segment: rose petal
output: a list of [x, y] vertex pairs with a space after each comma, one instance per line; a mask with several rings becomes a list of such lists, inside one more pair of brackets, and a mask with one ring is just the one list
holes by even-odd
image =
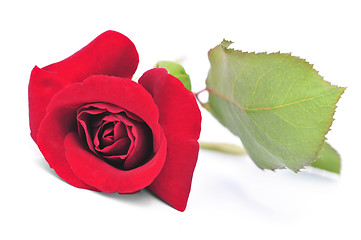
[[[91, 188], [96, 189], [95, 185], [89, 185], [89, 181], [86, 181], [73, 173], [72, 164], [69, 165], [64, 155], [64, 138], [68, 133], [77, 131], [76, 117], [77, 109], [88, 103], [101, 102], [109, 103], [123, 108], [142, 119], [149, 127], [152, 131], [153, 141], [153, 153], [156, 153], [162, 149], [166, 143], [166, 139], [162, 138], [164, 134], [158, 123], [159, 116], [158, 109], [149, 93], [140, 85], [128, 79], [98, 75], [87, 78], [83, 83], [75, 83], [68, 86], [57, 93], [52, 99], [47, 108], [47, 114], [39, 128], [38, 145], [49, 165], [57, 172], [59, 176], [72, 185], [83, 188]], [[164, 165], [165, 155], [161, 153], [157, 158], [157, 169]], [[91, 155], [94, 155], [85, 149], [87, 149], [84, 142], [82, 149]], [[156, 163], [148, 163], [140, 167], [151, 165]], [[157, 170], [152, 171], [152, 176], [155, 178], [154, 174]], [[79, 161], [86, 161], [86, 159], [79, 159]], [[142, 174], [137, 176], [142, 179]], [[82, 172], [82, 178], [86, 172]]]
[[64, 142], [66, 152], [65, 152], [67, 160], [70, 164], [74, 173], [81, 179], [88, 184], [95, 187], [101, 191], [104, 192], [132, 193], [144, 188], [150, 184], [159, 173], [163, 165], [166, 154], [166, 140], [163, 134], [161, 136], [160, 147], [154, 157], [147, 163], [135, 169], [126, 171], [118, 169], [106, 163], [101, 159], [85, 150], [77, 133], [73, 132], [67, 135]]
[[198, 156], [199, 146], [197, 140], [199, 137], [201, 126], [201, 117], [199, 108], [192, 93], [186, 89], [178, 79], [168, 74], [165, 69], [158, 68], [150, 70], [139, 79], [139, 83], [151, 94], [159, 110], [160, 117], [159, 121], [167, 138], [168, 145], [166, 162], [160, 174], [149, 187], [150, 190], [175, 208], [181, 211], [185, 210], [191, 186], [192, 177]]
[[[97, 150], [102, 149], [112, 143], [114, 143], [114, 138], [112, 139], [107, 139], [103, 136], [108, 132], [113, 132], [114, 130], [114, 128], [106, 128], [110, 125], [114, 125], [114, 123], [110, 122], [103, 122], [103, 124], [97, 128], [93, 141], [96, 149]], [[108, 142], [108, 144], [104, 145], [104, 141]], [[88, 135], [90, 135], [89, 133]]]
[[126, 127], [123, 123], [119, 122], [118, 122], [116, 123], [115, 123], [114, 127], [113, 138], [115, 139], [119, 139], [127, 136], [127, 131]]
[[130, 139], [128, 138], [123, 138], [118, 140], [111, 145], [105, 147], [101, 149], [100, 148], [96, 148], [98, 152], [102, 153], [102, 157], [103, 155], [106, 159], [107, 154], [109, 156], [115, 156], [113, 155], [120, 156], [125, 156], [120, 158], [124, 159], [127, 155], [127, 154], [130, 144]]
[[40, 124], [45, 115], [47, 106], [52, 97], [60, 90], [66, 86], [75, 82], [81, 82], [86, 78], [93, 75], [107, 75], [127, 78], [131, 78], [137, 68], [138, 62], [138, 54], [134, 45], [126, 36], [114, 31], [107, 31], [100, 35], [82, 49], [63, 61], [47, 66], [41, 69], [35, 66], [31, 74], [29, 85], [29, 115], [31, 135], [35, 142], [37, 141], [37, 136]]
[[124, 163], [124, 169], [128, 170], [137, 167], [142, 164], [145, 160], [147, 156], [149, 156], [151, 152], [153, 147], [152, 140], [152, 134], [148, 126], [144, 122], [140, 122], [122, 115], [117, 115], [120, 121], [127, 125], [131, 129], [131, 133], [127, 133], [131, 138], [131, 146], [129, 150], [128, 155]]
[[[78, 133], [83, 137], [81, 138], [86, 139], [87, 143], [87, 145], [92, 152], [96, 152], [95, 149], [95, 147], [93, 143], [94, 132], [93, 128], [90, 129], [87, 123], [91, 122], [91, 119], [93, 115], [94, 110], [85, 110], [79, 113], [79, 109], [78, 112], [77, 116], [78, 124]], [[101, 112], [100, 111], [96, 111], [97, 114]], [[99, 127], [95, 128], [98, 129], [98, 128]]]
[[132, 150], [126, 160], [124, 164], [124, 169], [132, 169], [140, 165], [146, 160], [145, 158], [152, 152], [153, 144], [152, 138], [152, 134], [149, 129], [145, 124], [136, 124], [135, 127], [132, 127], [132, 134], [134, 137], [133, 145], [134, 145]]
[[65, 108], [46, 115], [40, 127], [39, 134], [39, 139], [38, 144], [39, 148], [47, 161], [50, 167], [54, 169], [57, 174], [64, 180], [75, 187], [99, 191], [92, 186], [90, 186], [79, 179], [73, 172], [68, 162], [66, 161], [64, 143], [64, 139], [67, 134], [77, 128], [74, 119], [76, 117], [75, 112], [71, 109], [67, 109]]
[[[105, 128], [103, 132], [101, 137], [100, 137], [102, 140], [102, 145], [106, 147], [107, 146], [108, 146], [114, 142], [114, 127], [115, 123], [109, 123], [108, 126], [109, 124], [108, 128]], [[112, 124], [113, 126], [113, 127], [111, 126]], [[102, 147], [101, 145], [100, 147]]]
[[108, 103], [104, 103], [98, 102], [97, 103], [93, 103], [86, 105], [93, 108], [106, 110], [107, 112], [114, 113], [119, 113], [124, 112], [128, 117], [133, 119], [134, 120], [141, 122], [143, 122], [143, 120], [133, 113], [131, 112], [126, 111], [124, 108], [114, 105]]

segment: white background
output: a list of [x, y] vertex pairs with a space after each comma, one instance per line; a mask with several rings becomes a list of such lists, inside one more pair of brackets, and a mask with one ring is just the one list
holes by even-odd
[[[360, 239], [361, 198], [360, 119], [359, 115], [361, 86], [360, 71], [361, 42], [360, 33], [361, 13], [357, 1], [195, 1], [131, 1], [1, 1], [0, 6], [0, 63], [1, 145], [0, 183], [1, 188], [0, 207], [0, 239], [283, 239]], [[136, 44], [140, 57], [140, 63], [136, 78], [160, 60], [177, 60], [181, 59], [192, 80], [194, 91], [202, 90], [209, 66], [206, 52], [226, 38], [237, 43], [233, 47], [247, 51], [290, 52], [311, 62], [324, 78], [334, 84], [348, 87], [339, 103], [332, 130], [327, 136], [330, 142], [342, 156], [342, 176], [309, 169], [297, 174], [287, 170], [273, 172], [259, 170], [248, 157], [231, 156], [204, 151], [200, 152], [187, 209], [181, 214], [145, 190], [133, 195], [106, 194], [77, 189], [60, 180], [49, 167], [30, 137], [28, 123], [27, 86], [31, 70], [35, 64], [42, 67], [65, 58], [84, 46], [101, 33], [109, 29], [116, 30], [126, 35]], [[202, 109], [203, 120], [201, 140], [221, 140], [238, 144], [239, 140], [234, 137]]]

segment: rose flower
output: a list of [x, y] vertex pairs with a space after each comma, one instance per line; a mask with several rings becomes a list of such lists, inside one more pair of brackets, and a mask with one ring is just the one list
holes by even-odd
[[190, 190], [193, 172], [196, 164], [199, 148], [198, 140], [200, 132], [201, 120], [200, 112], [192, 92], [188, 91], [178, 79], [168, 74], [167, 70], [162, 68], [152, 69], [143, 74], [137, 83], [131, 80], [138, 64], [138, 54], [134, 45], [128, 38], [118, 32], [108, 31], [99, 36], [89, 44], [65, 60], [40, 68], [35, 66], [31, 74], [29, 86], [29, 114], [31, 135], [49, 164], [62, 179], [76, 187], [102, 192], [133, 193], [146, 188], [175, 208], [181, 211], [185, 210]]

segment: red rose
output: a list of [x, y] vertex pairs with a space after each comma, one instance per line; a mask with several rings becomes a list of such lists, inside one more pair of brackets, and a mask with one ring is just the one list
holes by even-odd
[[196, 164], [199, 148], [197, 140], [200, 132], [201, 115], [193, 94], [185, 88], [178, 79], [168, 74], [166, 70], [160, 68], [147, 71], [139, 80], [139, 84], [131, 80], [138, 64], [138, 54], [132, 42], [122, 34], [112, 31], [106, 31], [85, 47], [65, 60], [42, 68], [34, 67], [29, 84], [29, 110], [31, 135], [49, 164], [61, 178], [75, 187], [104, 192], [133, 193], [146, 187], [176, 209], [184, 211], [188, 200], [193, 172]]

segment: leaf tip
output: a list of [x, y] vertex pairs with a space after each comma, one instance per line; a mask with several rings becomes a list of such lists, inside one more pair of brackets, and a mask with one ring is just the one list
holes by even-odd
[[223, 39], [222, 43], [221, 41], [221, 46], [226, 49], [230, 46], [233, 42], [229, 40]]

